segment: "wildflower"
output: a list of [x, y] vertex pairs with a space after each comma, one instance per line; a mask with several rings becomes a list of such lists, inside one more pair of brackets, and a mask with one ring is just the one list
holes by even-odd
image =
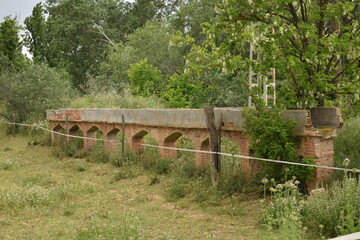
[[126, 198], [123, 200], [127, 201], [130, 199]]
[[145, 230], [141, 228], [140, 231], [141, 232], [143, 232]]
[[269, 190], [271, 191], [269, 192], [276, 192], [278, 191], [274, 188], [272, 186]]
[[345, 158], [343, 161], [343, 165], [346, 167], [349, 165], [350, 161], [350, 159], [349, 158]]
[[300, 181], [296, 180], [294, 183], [297, 185], [300, 184]]
[[267, 184], [268, 183], [268, 179], [264, 177], [261, 182], [264, 184]]
[[273, 202], [269, 202], [269, 205], [272, 206], [275, 204]]
[[277, 187], [277, 188], [282, 189], [283, 187], [283, 185], [282, 184], [278, 184]]
[[283, 169], [286, 171], [284, 172], [289, 172], [291, 170], [288, 168]]
[[300, 203], [301, 204], [305, 204], [305, 200], [300, 200], [299, 204]]

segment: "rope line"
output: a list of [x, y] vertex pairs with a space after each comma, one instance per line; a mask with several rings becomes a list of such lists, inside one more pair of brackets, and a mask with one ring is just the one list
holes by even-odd
[[[149, 144], [137, 144], [141, 146], [164, 149], [181, 151], [199, 153], [212, 154], [216, 154], [220, 155], [246, 159], [256, 160], [276, 163], [293, 165], [311, 167], [326, 169], [338, 170], [343, 171], [350, 171], [358, 173], [360, 172], [360, 170], [355, 168], [351, 169], [336, 167], [327, 166], [311, 164], [293, 162], [270, 159], [254, 157], [242, 155], [227, 153], [219, 152], [215, 152], [203, 150], [198, 150], [182, 148], [170, 147], [153, 145]], [[109, 140], [93, 138], [79, 136], [71, 135], [66, 134], [58, 132], [33, 124], [12, 123], [10, 122], [0, 122], [6, 124], [23, 126], [32, 127], [36, 127], [45, 131], [55, 134], [68, 137], [83, 139], [99, 141], [108, 142], [121, 142], [121, 140]]]

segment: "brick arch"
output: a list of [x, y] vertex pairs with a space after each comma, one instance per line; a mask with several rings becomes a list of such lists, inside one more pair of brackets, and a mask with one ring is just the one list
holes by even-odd
[[[145, 147], [138, 144], [144, 144], [144, 138], [146, 135], [150, 135], [153, 136], [151, 133], [151, 131], [148, 131], [143, 129], [135, 132], [135, 134], [133, 134], [130, 140], [130, 146], [133, 151], [138, 152], [143, 152]], [[156, 137], [155, 139], [157, 140]]]
[[65, 134], [65, 128], [61, 125], [63, 124], [56, 124], [52, 129], [52, 131], [57, 132], [55, 133], [52, 133], [53, 143], [55, 146], [60, 146], [64, 144], [65, 144], [66, 138], [65, 136], [57, 134], [56, 133], [59, 133]]
[[[74, 141], [76, 140], [79, 147], [83, 148], [84, 144], [84, 139], [80, 138], [76, 138], [79, 136], [83, 137], [84, 135], [83, 131], [82, 130], [78, 124], [71, 124], [68, 130], [68, 135], [72, 135], [67, 137], [68, 141], [69, 142]], [[73, 136], [75, 137], [72, 137]]]
[[87, 129], [85, 133], [85, 137], [89, 138], [93, 138], [91, 139], [85, 139], [84, 143], [84, 147], [88, 149], [92, 148], [92, 147], [96, 142], [97, 137], [96, 135], [97, 131], [99, 131], [103, 134], [104, 134], [104, 130], [103, 132], [100, 127], [96, 125], [92, 125]]
[[[176, 148], [176, 143], [178, 139], [182, 136], [188, 136], [183, 133], [184, 132], [178, 131], [174, 131], [164, 138], [162, 145], [166, 147], [169, 147]], [[164, 149], [160, 149], [160, 156], [164, 158], [173, 158], [177, 156], [177, 150]], [[193, 141], [190, 137], [189, 139], [190, 139]]]
[[119, 142], [120, 142], [118, 137], [118, 133], [122, 131], [119, 128], [115, 127], [114, 127], [107, 132], [105, 136], [104, 135], [105, 140], [110, 140], [105, 142], [105, 151], [113, 151], [117, 150], [119, 146]]

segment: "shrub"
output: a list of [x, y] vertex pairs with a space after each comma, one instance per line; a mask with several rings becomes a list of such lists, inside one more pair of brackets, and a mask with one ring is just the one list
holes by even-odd
[[[285, 120], [282, 115], [281, 111], [277, 110], [266, 110], [262, 105], [257, 110], [253, 109], [245, 109], [242, 113], [244, 117], [244, 126], [250, 136], [250, 148], [256, 157], [272, 159], [293, 162], [301, 162], [301, 159], [297, 157], [294, 147], [296, 143], [296, 139], [293, 130], [297, 122]], [[314, 169], [310, 167], [303, 167], [293, 166], [289, 167], [288, 165], [268, 162], [263, 162], [262, 167], [264, 176], [283, 182], [295, 175], [300, 181], [304, 182], [307, 180], [311, 179]]]
[[45, 110], [48, 109], [62, 107], [64, 103], [68, 102], [73, 93], [70, 81], [66, 74], [60, 73], [55, 70], [44, 65], [32, 65], [19, 72], [5, 72], [0, 75], [0, 101], [5, 102], [5, 107], [0, 113], [4, 117], [9, 121], [25, 122], [26, 120], [43, 119], [45, 116]]
[[[343, 167], [343, 159], [348, 158], [351, 160], [348, 168], [356, 168], [360, 169], [360, 119], [355, 119], [345, 123], [342, 129], [338, 130], [337, 136], [334, 140], [334, 154], [335, 166], [339, 167]], [[341, 177], [343, 173], [339, 172], [335, 172], [337, 177]]]
[[355, 232], [360, 231], [360, 185], [357, 178], [353, 177], [348, 173], [344, 175], [343, 180], [337, 180], [331, 188], [310, 196], [306, 202], [304, 209], [305, 223], [308, 228], [312, 228], [316, 232], [320, 231], [327, 237], [336, 237], [334, 236], [349, 234]]

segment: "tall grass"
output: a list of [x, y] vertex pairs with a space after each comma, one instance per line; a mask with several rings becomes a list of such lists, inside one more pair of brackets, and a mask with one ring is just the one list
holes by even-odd
[[153, 96], [147, 97], [135, 96], [126, 91], [124, 94], [118, 94], [115, 92], [102, 92], [100, 93], [93, 93], [77, 97], [73, 101], [68, 104], [67, 108], [114, 108], [132, 109], [151, 108], [166, 108], [166, 105], [161, 102], [161, 100]]

